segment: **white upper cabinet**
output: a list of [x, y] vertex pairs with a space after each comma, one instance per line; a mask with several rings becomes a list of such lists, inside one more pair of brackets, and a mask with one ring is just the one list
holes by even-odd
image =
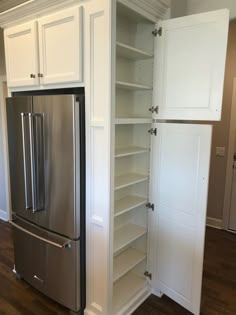
[[7, 70], [8, 87], [30, 86], [34, 86], [38, 85], [39, 81], [38, 76], [38, 52], [37, 29], [37, 22], [33, 20], [33, 22], [18, 26], [5, 30], [4, 37], [5, 35], [5, 50]]
[[154, 90], [153, 107], [159, 106], [159, 113], [153, 116], [157, 119], [190, 120], [221, 120], [221, 114], [224, 77], [229, 19], [229, 10], [222, 10], [174, 19], [160, 22], [157, 27], [160, 31], [155, 40], [155, 55]]
[[39, 39], [40, 66], [41, 78], [41, 84], [45, 85], [66, 82], [75, 82], [82, 81], [82, 8], [75, 8], [67, 10], [43, 18], [38, 21]]
[[75, 8], [64, 10], [42, 18], [36, 21], [26, 24], [10, 28], [5, 30], [6, 63], [8, 84], [9, 88], [17, 87], [46, 86], [52, 84], [63, 84], [80, 82], [83, 80], [82, 57], [82, 7], [75, 7]]

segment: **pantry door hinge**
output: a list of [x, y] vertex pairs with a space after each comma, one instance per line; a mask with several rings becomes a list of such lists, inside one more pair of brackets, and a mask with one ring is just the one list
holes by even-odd
[[157, 106], [155, 107], [153, 107], [149, 108], [149, 110], [150, 112], [158, 114], [159, 110], [159, 107]]
[[144, 276], [150, 278], [148, 279], [152, 280], [152, 274], [147, 271], [145, 271], [144, 274]]
[[154, 29], [156, 30], [152, 31], [153, 36], [155, 36], [156, 38], [157, 35], [162, 36], [162, 27], [158, 28], [160, 29]]
[[154, 211], [154, 204], [151, 204], [150, 202], [146, 204], [146, 207], [153, 210], [151, 211]]
[[152, 129], [148, 130], [148, 134], [149, 132], [152, 136], [153, 135], [157, 136], [157, 128], [150, 128]]

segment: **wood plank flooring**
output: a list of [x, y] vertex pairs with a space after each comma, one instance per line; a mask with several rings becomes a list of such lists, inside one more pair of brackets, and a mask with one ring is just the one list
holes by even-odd
[[[236, 235], [210, 228], [207, 228], [206, 237], [206, 245], [204, 265], [204, 270], [202, 300], [201, 315], [236, 315]], [[67, 310], [38, 292], [23, 281], [16, 280], [12, 270], [14, 260], [11, 228], [9, 224], [0, 220], [0, 315], [66, 315], [70, 313]], [[133, 315], [190, 315], [190, 313], [166, 297], [159, 299], [154, 296], [150, 296]]]

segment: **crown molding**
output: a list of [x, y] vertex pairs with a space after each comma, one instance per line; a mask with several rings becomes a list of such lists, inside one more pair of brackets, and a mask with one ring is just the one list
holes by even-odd
[[[7, 12], [0, 13], [0, 27], [5, 28], [12, 26], [38, 18], [44, 15], [52, 13], [58, 10], [70, 7], [75, 5], [82, 4], [86, 2], [93, 1], [91, 0], [32, 0], [22, 4], [6, 11]], [[121, 3], [140, 12], [141, 11], [145, 13], [147, 17], [154, 21], [154, 22], [165, 17], [167, 11], [171, 4], [171, 0], [117, 0], [120, 4]], [[109, 0], [112, 2], [116, 0]], [[100, 0], [92, 0], [94, 1], [98, 1]]]
[[52, 13], [58, 10], [66, 8], [83, 3], [90, 1], [88, 0], [32, 0], [32, 1], [24, 3], [11, 9], [6, 11], [7, 12], [0, 13], [0, 27], [4, 28], [15, 25], [35, 19], [40, 17], [44, 15]]
[[167, 12], [171, 5], [171, 0], [129, 0], [129, 2], [130, 2], [137, 6], [148, 13], [149, 14], [153, 15], [156, 19], [164, 18]]

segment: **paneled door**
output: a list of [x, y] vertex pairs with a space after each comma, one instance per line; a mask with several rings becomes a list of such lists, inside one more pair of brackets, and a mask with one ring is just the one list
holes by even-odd
[[229, 11], [226, 9], [169, 20], [165, 20], [156, 25], [159, 31], [155, 40], [154, 90], [153, 106], [158, 106], [159, 110], [155, 117], [156, 119], [203, 120], [220, 120], [221, 118], [223, 87], [229, 22]]
[[83, 72], [82, 65], [82, 8], [76, 8], [65, 10], [55, 14], [39, 19], [38, 23], [39, 27], [39, 41], [40, 63], [40, 81], [42, 85], [61, 83], [78, 82], [82, 81], [82, 76]]
[[28, 86], [36, 86], [39, 84], [38, 71], [38, 46], [37, 27], [37, 23], [38, 22], [34, 21], [29, 23], [7, 29], [4, 31], [5, 45], [6, 66], [7, 72], [7, 83], [9, 88], [15, 87]]
[[196, 315], [200, 313], [201, 290], [205, 233], [207, 203], [209, 170], [211, 146], [211, 137], [212, 127], [208, 125], [202, 125], [161, 123], [153, 126], [157, 129], [157, 136], [152, 135], [151, 172], [150, 201], [155, 205], [154, 212], [150, 212], [150, 264], [149, 269], [152, 274], [152, 285], [155, 290], [165, 294]]

